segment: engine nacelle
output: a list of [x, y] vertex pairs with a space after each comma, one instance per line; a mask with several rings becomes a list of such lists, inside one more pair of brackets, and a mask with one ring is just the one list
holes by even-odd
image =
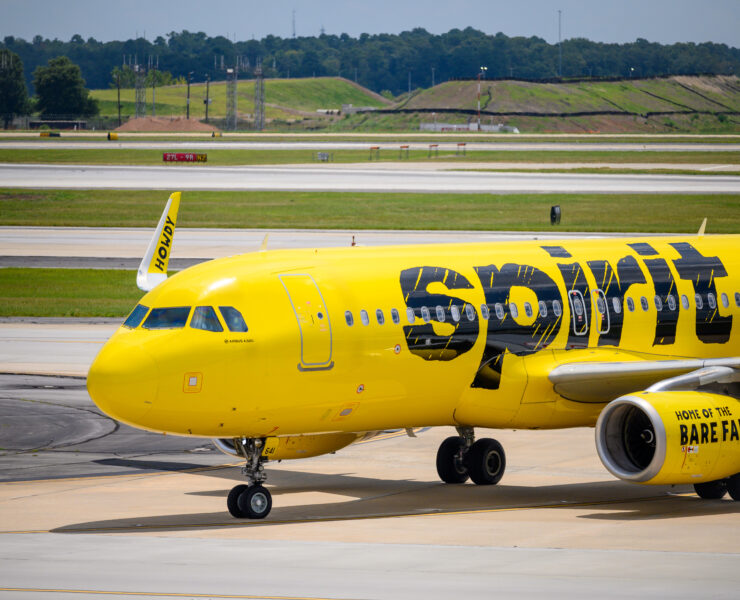
[[[312, 457], [336, 451], [356, 441], [362, 436], [352, 433], [333, 433], [327, 434], [302, 435], [279, 437], [269, 437], [265, 439], [262, 456], [269, 460], [280, 460], [304, 458]], [[228, 455], [243, 458], [232, 438], [212, 439], [215, 446], [221, 451]]]
[[725, 478], [740, 472], [740, 400], [727, 396], [697, 391], [667, 391], [649, 392], [645, 391], [620, 397], [608, 404], [602, 412], [596, 426], [596, 447], [602, 463], [615, 477], [637, 483], [666, 484], [700, 483]]

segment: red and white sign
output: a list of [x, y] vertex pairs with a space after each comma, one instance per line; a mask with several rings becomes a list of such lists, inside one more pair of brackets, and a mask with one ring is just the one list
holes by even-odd
[[165, 152], [163, 155], [163, 162], [207, 162], [207, 154], [203, 153], [183, 153]]

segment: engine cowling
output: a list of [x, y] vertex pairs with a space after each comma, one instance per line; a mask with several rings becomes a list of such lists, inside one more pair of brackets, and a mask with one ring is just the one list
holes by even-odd
[[653, 392], [643, 391], [618, 398], [607, 405], [600, 415], [596, 427], [596, 447], [602, 463], [615, 477], [632, 482], [652, 484], [671, 484], [698, 483], [725, 478], [740, 472], [740, 401], [729, 396], [697, 391], [665, 391]]

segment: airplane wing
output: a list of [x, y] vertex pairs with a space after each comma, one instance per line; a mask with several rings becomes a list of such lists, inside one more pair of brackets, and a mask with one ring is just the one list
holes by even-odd
[[710, 359], [646, 360], [611, 362], [575, 362], [558, 365], [549, 372], [548, 378], [557, 393], [570, 400], [591, 403], [606, 403], [624, 394], [645, 389], [661, 381], [666, 379], [712, 367], [724, 367], [733, 371], [735, 378], [740, 377], [740, 357]]

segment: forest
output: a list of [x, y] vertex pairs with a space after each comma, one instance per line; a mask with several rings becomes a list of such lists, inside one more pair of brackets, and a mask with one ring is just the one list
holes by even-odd
[[10, 36], [4, 38], [1, 48], [6, 48], [19, 55], [23, 62], [25, 80], [32, 95], [33, 70], [56, 56], [66, 56], [80, 66], [87, 87], [93, 90], [113, 86], [112, 71], [127, 61], [136, 61], [146, 66], [151, 60], [176, 80], [191, 75], [192, 81], [225, 80], [225, 69], [239, 62], [243, 78], [251, 78], [258, 61], [266, 77], [277, 78], [328, 76], [342, 76], [380, 93], [397, 95], [410, 89], [422, 88], [453, 79], [475, 78], [485, 66], [485, 78], [516, 78], [521, 79], [625, 77], [641, 78], [672, 74], [740, 74], [740, 49], [714, 43], [679, 43], [664, 45], [641, 39], [625, 44], [600, 43], [581, 38], [564, 40], [560, 47], [537, 37], [509, 37], [502, 33], [490, 35], [470, 27], [437, 35], [420, 28], [398, 34], [361, 35], [356, 39], [346, 34], [311, 37], [283, 38], [270, 35], [262, 39], [234, 42], [222, 36], [210, 37], [202, 32], [174, 32], [151, 41], [143, 38], [105, 42], [74, 35], [69, 41], [49, 40], [37, 35], [30, 41]]

